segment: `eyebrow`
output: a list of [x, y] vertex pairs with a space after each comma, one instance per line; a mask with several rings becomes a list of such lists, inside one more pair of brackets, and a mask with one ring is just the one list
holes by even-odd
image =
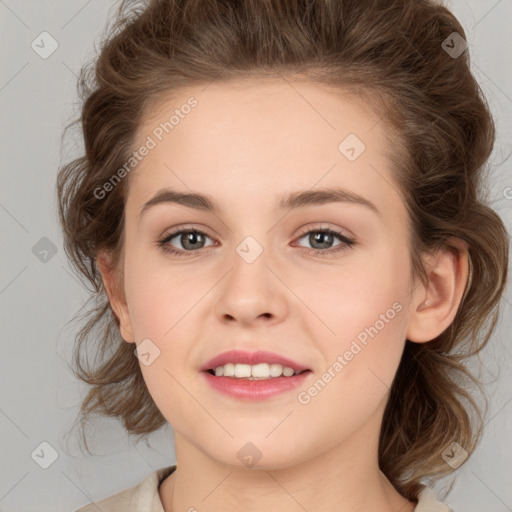
[[[280, 199], [277, 206], [282, 210], [288, 210], [339, 202], [356, 204], [365, 206], [378, 215], [382, 214], [375, 205], [368, 199], [353, 192], [340, 188], [323, 188], [314, 190], [300, 190], [292, 193]], [[144, 204], [139, 214], [139, 220], [149, 210], [159, 204], [176, 204], [203, 211], [217, 213], [221, 212], [220, 206], [215, 202], [211, 196], [194, 193], [184, 193], [168, 188], [160, 190], [149, 200]]]

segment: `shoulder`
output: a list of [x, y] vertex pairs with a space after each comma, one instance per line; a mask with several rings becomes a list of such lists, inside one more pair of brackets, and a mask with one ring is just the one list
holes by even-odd
[[96, 512], [100, 510], [103, 512], [115, 512], [121, 510], [125, 512], [164, 512], [162, 504], [158, 493], [158, 489], [161, 482], [176, 469], [176, 465], [158, 469], [149, 475], [136, 485], [110, 496], [77, 509], [75, 512]]
[[447, 504], [442, 502], [438, 501], [434, 492], [432, 489], [424, 485], [418, 496], [418, 502], [413, 512], [454, 512]]
[[[163, 507], [158, 492], [159, 484], [176, 469], [176, 464], [156, 470], [139, 483], [122, 491], [98, 501], [93, 502], [78, 509], [74, 512], [97, 512], [98, 508], [103, 512], [115, 512], [119, 510], [126, 512], [164, 512]], [[446, 504], [438, 501], [432, 489], [424, 485], [418, 496], [418, 502], [413, 512], [455, 512]]]

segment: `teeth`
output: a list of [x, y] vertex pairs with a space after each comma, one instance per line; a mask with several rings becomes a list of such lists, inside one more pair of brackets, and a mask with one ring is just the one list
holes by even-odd
[[215, 376], [221, 376], [239, 378], [244, 378], [251, 380], [274, 378], [282, 376], [289, 377], [302, 372], [299, 371], [295, 372], [292, 368], [283, 366], [279, 364], [274, 364], [262, 363], [254, 365], [228, 363], [226, 365], [215, 367]]

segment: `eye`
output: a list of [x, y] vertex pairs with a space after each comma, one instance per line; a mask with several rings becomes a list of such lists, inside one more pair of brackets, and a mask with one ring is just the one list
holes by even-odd
[[[158, 241], [158, 245], [166, 252], [178, 256], [186, 256], [186, 253], [196, 252], [196, 250], [204, 248], [204, 244], [205, 238], [210, 238], [207, 234], [200, 230], [194, 229], [181, 229], [168, 234], [162, 239]], [[171, 241], [176, 237], [178, 242], [184, 249], [177, 248], [177, 249], [172, 246]]]
[[[304, 232], [299, 238], [299, 240], [306, 238], [308, 243], [312, 245], [313, 254], [322, 256], [349, 249], [355, 244], [354, 240], [346, 236], [342, 233], [336, 230], [328, 228], [322, 228], [318, 229], [315, 229]], [[333, 246], [332, 245], [338, 238], [339, 243]]]
[[[197, 229], [187, 228], [183, 228], [167, 234], [160, 240], [156, 244], [165, 252], [177, 256], [191, 256], [207, 246], [204, 245], [206, 238], [211, 239], [204, 231]], [[298, 240], [305, 238], [313, 247], [308, 252], [318, 256], [325, 256], [349, 249], [355, 244], [355, 241], [336, 230], [328, 228], [320, 228], [307, 231], [303, 231]], [[180, 247], [176, 247], [171, 241], [176, 238]], [[338, 239], [339, 244], [332, 245]], [[305, 246], [299, 244], [300, 248]]]

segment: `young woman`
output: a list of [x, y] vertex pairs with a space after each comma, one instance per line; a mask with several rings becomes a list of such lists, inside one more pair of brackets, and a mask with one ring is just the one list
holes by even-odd
[[506, 279], [508, 239], [502, 221], [481, 199], [482, 173], [495, 141], [493, 120], [470, 69], [464, 31], [453, 14], [433, 1], [379, 0], [153, 0], [137, 6], [125, 1], [94, 65], [95, 76], [87, 82], [86, 67], [82, 75], [84, 155], [60, 169], [58, 180], [60, 212], [69, 258], [93, 286], [99, 303], [77, 338], [76, 375], [92, 386], [82, 406], [83, 423], [94, 413], [120, 418], [129, 433], [142, 437], [168, 423], [173, 427], [177, 464], [155, 471], [139, 484], [79, 510], [168, 512], [233, 510], [422, 512], [450, 510], [433, 493], [432, 484], [461, 465], [474, 450], [481, 434], [482, 414], [472, 392], [478, 383], [465, 366], [465, 359], [481, 350], [492, 333]]

